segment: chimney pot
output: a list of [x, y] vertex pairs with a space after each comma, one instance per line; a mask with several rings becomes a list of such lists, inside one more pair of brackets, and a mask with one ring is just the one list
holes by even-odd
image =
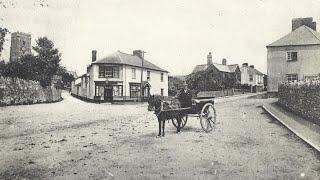
[[227, 65], [227, 61], [224, 57], [222, 60], [222, 64], [225, 65]]
[[293, 31], [304, 25], [316, 31], [316, 22], [313, 22], [313, 18], [312, 17], [308, 17], [306, 18], [296, 18], [292, 19], [292, 31]]
[[141, 50], [134, 50], [133, 53], [134, 56], [137, 56], [142, 59], [144, 55], [143, 56], [144, 52]]
[[207, 64], [208, 66], [212, 64], [212, 55], [210, 51], [209, 54], [207, 56]]
[[97, 57], [97, 50], [92, 50], [92, 62], [95, 62]]

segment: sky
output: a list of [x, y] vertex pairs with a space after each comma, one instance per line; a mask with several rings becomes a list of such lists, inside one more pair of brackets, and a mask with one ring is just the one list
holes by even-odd
[[[214, 63], [221, 63], [222, 58], [226, 58], [228, 64], [236, 64], [249, 63], [265, 74], [267, 70], [267, 50], [265, 46], [291, 32], [291, 19], [301, 17], [312, 17], [320, 25], [320, 0], [203, 0], [22, 0], [0, 0], [0, 27], [4, 27], [13, 32], [18, 31], [32, 34], [32, 46], [36, 46], [35, 39], [45, 36], [52, 40], [63, 56], [61, 64], [81, 75], [86, 72], [86, 66], [91, 63], [91, 50], [97, 50], [97, 58], [99, 59], [118, 50], [131, 54], [133, 50], [140, 49], [146, 51], [145, 59], [169, 71], [171, 75], [185, 75], [191, 73], [194, 67], [199, 64], [205, 64], [208, 52], [212, 52]], [[2, 59], [9, 59], [10, 47], [10, 33], [6, 38], [5, 49], [2, 54]], [[320, 28], [318, 24], [316, 29]]]

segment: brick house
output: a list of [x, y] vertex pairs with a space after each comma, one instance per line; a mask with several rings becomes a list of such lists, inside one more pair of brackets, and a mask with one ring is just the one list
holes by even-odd
[[239, 67], [238, 64], [235, 64], [227, 65], [227, 61], [226, 59], [222, 59], [222, 64], [214, 63], [212, 61], [212, 55], [210, 51], [209, 54], [207, 56], [207, 64], [204, 64], [198, 65], [193, 69], [192, 74], [195, 73], [202, 71], [206, 71], [211, 70], [215, 72], [212, 74], [216, 74], [219, 77], [221, 77], [221, 79], [228, 78], [234, 79], [234, 86], [238, 83], [242, 82], [241, 81], [241, 72]]
[[168, 71], [161, 68], [144, 59], [142, 50], [135, 50], [132, 55], [118, 51], [99, 60], [96, 60], [97, 52], [92, 50], [92, 63], [87, 68], [87, 73], [76, 79], [72, 84], [72, 94], [81, 98], [94, 101], [103, 101], [107, 102], [120, 101], [136, 101], [144, 97], [147, 97], [151, 94], [157, 94], [165, 96], [168, 96]]
[[316, 31], [316, 22], [313, 22], [313, 18], [297, 18], [292, 20], [292, 32], [272, 43], [267, 46], [267, 50], [268, 82], [268, 93], [277, 93], [279, 83], [290, 81], [296, 81], [303, 80], [314, 77], [319, 75], [320, 71], [320, 33]]

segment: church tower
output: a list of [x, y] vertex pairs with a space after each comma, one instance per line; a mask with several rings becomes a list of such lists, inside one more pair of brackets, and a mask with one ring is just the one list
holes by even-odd
[[22, 55], [31, 54], [31, 34], [24, 33], [20, 32], [15, 32], [11, 34], [11, 40], [10, 57], [10, 61], [14, 61], [19, 59]]

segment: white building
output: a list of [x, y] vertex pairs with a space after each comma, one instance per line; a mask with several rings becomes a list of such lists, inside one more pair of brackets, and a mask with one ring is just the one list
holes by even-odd
[[241, 76], [241, 84], [247, 85], [252, 87], [257, 89], [254, 91], [262, 91], [264, 87], [264, 83], [263, 80], [264, 76], [263, 73], [262, 73], [256, 69], [255, 69], [253, 65], [248, 66], [248, 63], [244, 63], [243, 63], [241, 68], [240, 66]]
[[313, 22], [313, 18], [297, 18], [292, 20], [292, 31], [288, 34], [267, 46], [267, 54], [268, 76], [268, 93], [278, 93], [278, 85], [283, 82], [300, 81], [314, 78], [319, 76], [320, 72], [320, 33], [316, 31], [316, 22]]
[[96, 51], [92, 51], [92, 63], [87, 68], [87, 73], [79, 77], [80, 80], [75, 80], [72, 87], [72, 94], [88, 100], [112, 102], [113, 101], [135, 101], [147, 97], [151, 94], [158, 94], [164, 96], [168, 96], [168, 71], [161, 68], [144, 59], [143, 56], [143, 51], [139, 50], [135, 50], [132, 55], [118, 51], [99, 60], [96, 60]]

